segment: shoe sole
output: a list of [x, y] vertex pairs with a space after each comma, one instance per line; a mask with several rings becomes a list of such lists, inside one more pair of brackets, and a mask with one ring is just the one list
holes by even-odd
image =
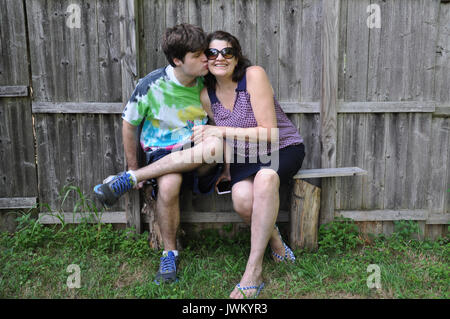
[[105, 185], [103, 184], [99, 184], [94, 187], [94, 193], [96, 196], [96, 197], [101, 203], [105, 208], [109, 208], [113, 206], [116, 202], [118, 200], [114, 200], [113, 204], [109, 201], [105, 193], [101, 190], [101, 186]]
[[159, 281], [156, 279], [153, 281], [155, 284], [159, 286], [162, 283], [167, 284], [171, 284], [179, 282], [179, 280], [177, 277], [175, 280], [171, 279], [166, 279], [162, 281]]

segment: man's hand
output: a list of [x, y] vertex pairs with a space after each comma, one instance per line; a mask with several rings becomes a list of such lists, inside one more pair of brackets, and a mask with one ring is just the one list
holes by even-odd
[[224, 135], [224, 127], [220, 127], [208, 125], [198, 125], [193, 127], [193, 135], [192, 133], [191, 139], [196, 145], [200, 143], [209, 137], [213, 136], [218, 137], [222, 139]]
[[134, 189], [142, 189], [145, 183], [143, 180], [142, 182], [140, 182], [136, 185], [132, 188]]

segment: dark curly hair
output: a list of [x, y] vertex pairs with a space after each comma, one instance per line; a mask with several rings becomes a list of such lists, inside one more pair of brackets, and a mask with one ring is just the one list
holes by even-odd
[[[209, 34], [206, 39], [208, 44], [214, 40], [220, 40], [227, 41], [235, 51], [235, 56], [238, 62], [233, 72], [232, 79], [235, 83], [236, 82], [240, 81], [244, 76], [248, 67], [252, 65], [249, 59], [242, 54], [242, 50], [238, 39], [229, 33], [225, 31], [219, 30]], [[208, 88], [215, 89], [216, 85], [216, 81], [215, 76], [209, 73], [204, 77], [205, 81], [205, 86]]]

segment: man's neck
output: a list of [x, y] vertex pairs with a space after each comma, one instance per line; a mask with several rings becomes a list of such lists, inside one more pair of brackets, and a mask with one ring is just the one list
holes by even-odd
[[175, 67], [173, 68], [175, 77], [176, 77], [180, 84], [186, 87], [190, 87], [195, 86], [197, 77], [187, 76], [179, 67]]

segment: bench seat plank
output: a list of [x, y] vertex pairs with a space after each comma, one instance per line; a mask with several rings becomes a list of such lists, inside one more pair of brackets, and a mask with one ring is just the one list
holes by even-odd
[[367, 171], [362, 169], [358, 167], [344, 167], [340, 168], [332, 168], [310, 169], [305, 169], [299, 170], [293, 178], [296, 179], [316, 178], [327, 177], [336, 177], [347, 176], [362, 175], [366, 175]]

